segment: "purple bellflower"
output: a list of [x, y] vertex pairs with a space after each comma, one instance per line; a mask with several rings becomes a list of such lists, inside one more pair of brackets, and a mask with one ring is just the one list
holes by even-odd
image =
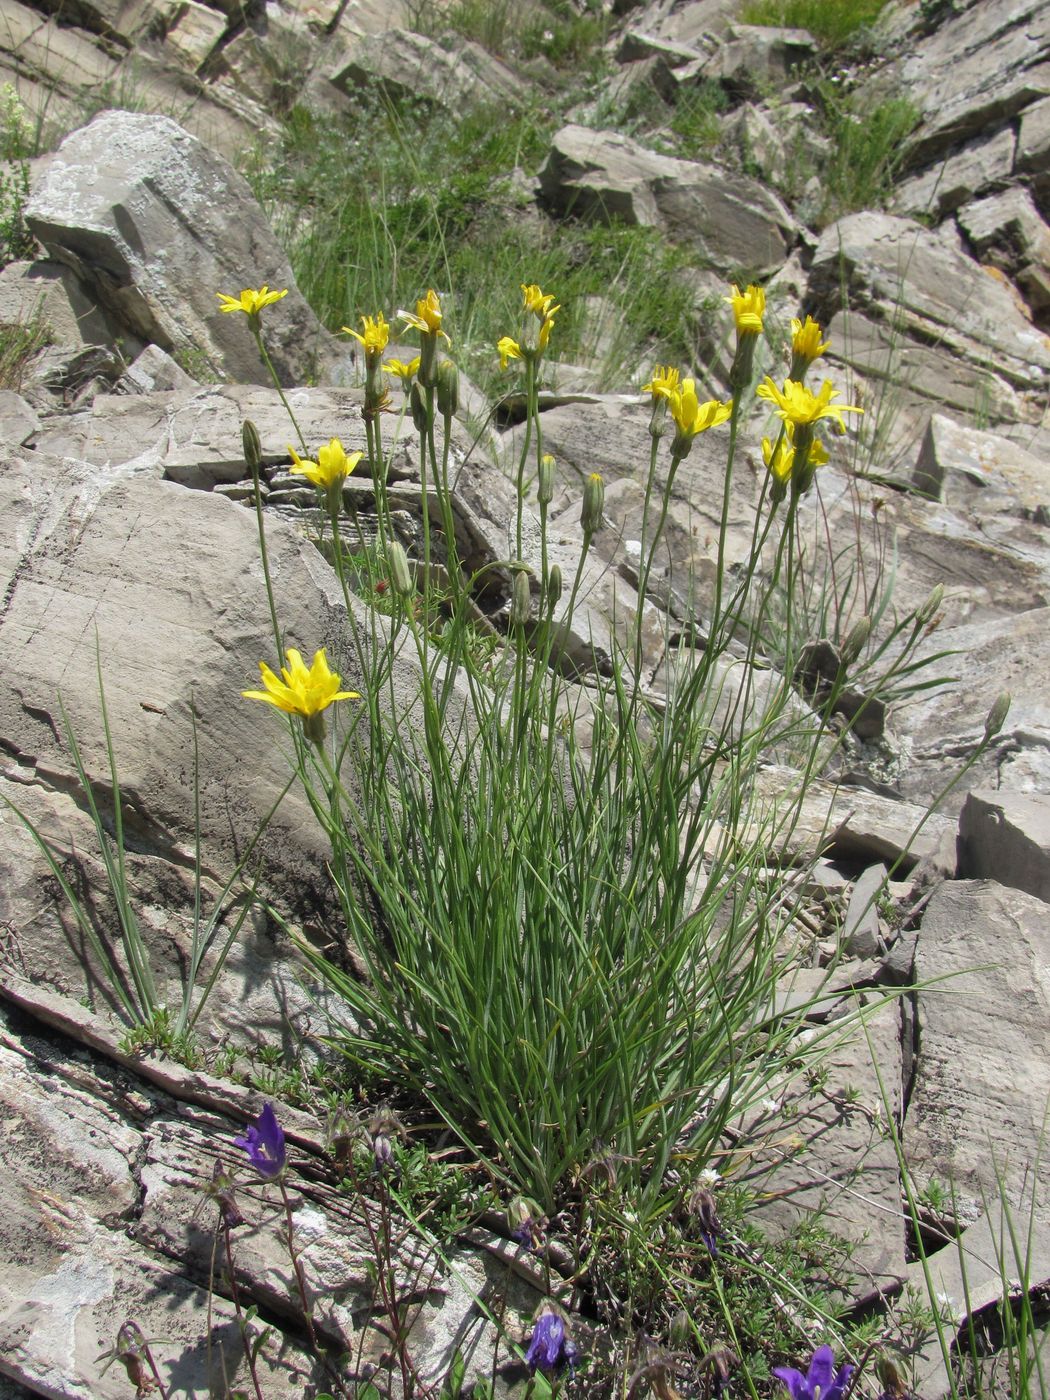
[[846, 1363], [835, 1372], [834, 1352], [830, 1346], [824, 1344], [814, 1352], [806, 1375], [793, 1368], [781, 1367], [773, 1369], [773, 1373], [786, 1388], [792, 1400], [842, 1400], [855, 1367]]
[[563, 1362], [572, 1369], [579, 1354], [578, 1348], [569, 1335], [564, 1318], [559, 1313], [547, 1310], [543, 1312], [536, 1321], [530, 1343], [525, 1358], [526, 1363], [534, 1372], [537, 1368], [545, 1372], [554, 1372]]
[[272, 1104], [267, 1103], [254, 1124], [248, 1126], [244, 1135], [234, 1139], [234, 1145], [243, 1148], [247, 1153], [252, 1167], [264, 1180], [272, 1180], [278, 1177], [284, 1169], [286, 1161], [286, 1149], [284, 1133], [277, 1120]]

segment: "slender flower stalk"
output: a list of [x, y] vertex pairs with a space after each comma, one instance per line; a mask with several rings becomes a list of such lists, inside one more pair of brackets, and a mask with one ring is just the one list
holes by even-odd
[[244, 289], [237, 298], [221, 293], [216, 293], [221, 303], [219, 310], [226, 313], [244, 313], [248, 320], [250, 330], [256, 343], [257, 348], [298, 437], [302, 448], [306, 452], [306, 441], [298, 422], [285, 394], [278, 375], [263, 341], [261, 326], [261, 313], [264, 308], [275, 303], [287, 295], [288, 288], [279, 292], [270, 291], [265, 284], [261, 289]]

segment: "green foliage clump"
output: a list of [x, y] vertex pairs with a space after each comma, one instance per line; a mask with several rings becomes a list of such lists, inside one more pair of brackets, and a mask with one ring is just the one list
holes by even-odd
[[32, 154], [33, 133], [24, 108], [13, 86], [6, 82], [0, 89], [0, 267], [19, 259], [32, 256], [37, 244], [25, 224], [24, 211], [30, 193], [28, 157]]
[[902, 158], [904, 141], [917, 125], [920, 114], [914, 103], [903, 97], [889, 97], [865, 112], [857, 111], [857, 103], [848, 101], [828, 104], [826, 121], [832, 140], [832, 152], [825, 175], [827, 221], [852, 211], [882, 206], [892, 190], [893, 182]]
[[603, 350], [602, 382], [617, 388], [651, 357], [651, 344], [658, 340], [666, 357], [689, 361], [695, 351], [691, 286], [694, 264], [689, 254], [668, 244], [655, 230], [625, 226], [593, 226], [569, 219], [557, 227], [537, 210], [521, 183], [545, 158], [555, 121], [550, 113], [541, 111], [444, 113], [419, 103], [395, 106], [377, 92], [362, 100], [353, 128], [339, 131], [297, 108], [287, 126], [281, 159], [252, 162], [246, 173], [288, 248], [298, 285], [324, 323], [332, 329], [356, 324], [362, 307], [391, 312], [412, 304], [422, 288], [453, 289], [460, 361], [482, 388], [495, 393], [501, 385], [493, 346], [516, 312], [517, 288], [523, 277], [557, 287], [565, 309], [559, 322], [559, 357], [569, 362], [592, 358], [594, 349], [586, 317], [586, 297], [601, 296], [612, 300], [620, 313], [612, 340]]
[[885, 7], [887, 0], [750, 0], [742, 7], [741, 21], [748, 24], [805, 29], [827, 48], [836, 48], [846, 43], [859, 31], [873, 23]]

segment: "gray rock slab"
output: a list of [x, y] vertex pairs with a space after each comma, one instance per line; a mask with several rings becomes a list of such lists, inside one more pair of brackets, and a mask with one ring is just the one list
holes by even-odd
[[[966, 786], [1027, 793], [1050, 791], [1050, 703], [1045, 680], [1050, 671], [1050, 609], [1042, 607], [1013, 616], [975, 623], [941, 627], [922, 643], [920, 654], [946, 650], [956, 653], [947, 666], [952, 675], [965, 674], [965, 682], [934, 693], [920, 694], [901, 703], [895, 711], [894, 726], [907, 744], [907, 763], [899, 779], [901, 790], [913, 801], [928, 801], [957, 775], [982, 738], [986, 716], [999, 692], [1009, 690], [1013, 699], [1003, 732], [968, 772]], [[956, 790], [945, 797], [945, 810], [958, 812], [965, 794]]]
[[844, 951], [852, 957], [872, 958], [886, 951], [886, 945], [879, 919], [878, 898], [886, 887], [887, 869], [881, 864], [870, 867], [857, 879], [851, 892], [842, 925], [841, 938]]
[[[810, 290], [828, 322], [840, 307], [844, 291], [852, 310], [891, 329], [901, 348], [917, 342], [919, 348], [932, 348], [938, 355], [949, 384], [952, 359], [1002, 381], [1017, 392], [1044, 391], [1050, 371], [1050, 350], [1043, 335], [1028, 321], [1007, 286], [979, 266], [948, 238], [910, 221], [883, 214], [863, 213], [844, 217], [821, 234], [810, 272]], [[885, 367], [882, 377], [893, 378], [892, 366]]]
[[51, 257], [72, 267], [110, 314], [135, 334], [170, 351], [189, 349], [205, 352], [215, 367], [234, 379], [261, 384], [268, 378], [243, 313], [221, 313], [217, 292], [238, 296], [244, 284], [289, 290], [286, 298], [265, 310], [267, 347], [284, 381], [301, 384], [332, 354], [332, 343], [295, 287], [290, 266], [243, 179], [220, 157], [168, 118], [106, 111], [61, 143], [25, 209], [28, 223]]
[[31, 405], [18, 394], [10, 390], [2, 390], [0, 394], [0, 442], [6, 450], [15, 450], [20, 447], [39, 430], [40, 421]]
[[912, 475], [912, 486], [929, 497], [965, 509], [975, 509], [984, 517], [1003, 509], [1028, 518], [1043, 518], [1050, 514], [1050, 473], [1044, 457], [999, 434], [968, 427], [943, 414], [931, 416]]
[[1003, 885], [1024, 891], [1050, 903], [1050, 796], [1036, 793], [1025, 794], [987, 790], [969, 791], [960, 815], [959, 834], [959, 878], [992, 879]]
[[902, 1090], [899, 1005], [892, 1000], [863, 1012], [865, 1029], [854, 1023], [837, 1041], [831, 1028], [827, 1057], [821, 1061], [828, 1078], [816, 1092], [795, 1085], [771, 1092], [778, 1106], [748, 1132], [749, 1167], [743, 1174], [750, 1189], [759, 1192], [752, 1218], [773, 1236], [783, 1235], [802, 1218], [815, 1214], [829, 1231], [848, 1241], [846, 1294], [857, 1303], [900, 1285], [907, 1273], [898, 1163], [893, 1143], [886, 1129], [887, 1115], [899, 1114]]
[[[909, 1282], [921, 1298], [932, 1293], [934, 1305], [951, 1319], [952, 1331], [961, 1331], [967, 1318], [1000, 1301], [1004, 1294], [1016, 1301], [1019, 1295], [1018, 1281], [1025, 1275], [1035, 1296], [1050, 1279], [1050, 1229], [1045, 1220], [1030, 1215], [1032, 1202], [1030, 1192], [1024, 1200], [1010, 1204], [1016, 1239], [1022, 1246], [1019, 1252], [1010, 1236], [1010, 1223], [1004, 1211], [996, 1206], [962, 1231], [957, 1241], [950, 1242], [930, 1256], [925, 1270], [921, 1260], [909, 1265]], [[939, 1400], [953, 1391], [953, 1380], [948, 1377], [938, 1339], [935, 1335], [914, 1358], [916, 1392], [931, 1400]], [[967, 1354], [967, 1339], [964, 1333], [954, 1347], [955, 1355]], [[1000, 1393], [994, 1382], [985, 1392], [991, 1395]], [[1000, 1382], [1007, 1390], [1010, 1382], [1004, 1375]]]
[[818, 45], [805, 29], [732, 24], [712, 54], [695, 64], [695, 77], [720, 81], [733, 91], [754, 94], [784, 85], [795, 70], [814, 59]]
[[[84, 462], [118, 476], [141, 474], [166, 477], [185, 486], [205, 490], [220, 482], [236, 482], [246, 475], [241, 434], [243, 419], [251, 419], [259, 430], [265, 462], [291, 464], [288, 445], [297, 441], [285, 408], [273, 389], [248, 385], [207, 385], [172, 391], [98, 396], [89, 410], [48, 420], [34, 443], [39, 453]], [[338, 436], [349, 453], [367, 448], [360, 393], [350, 390], [291, 389], [286, 396], [311, 447]], [[411, 468], [411, 455], [406, 445], [392, 451], [395, 476]]]
[[1009, 1201], [1020, 1201], [1038, 1160], [1044, 1156], [1046, 1112], [1050, 1091], [1050, 957], [1046, 946], [1046, 903], [1031, 895], [988, 881], [947, 881], [935, 891], [925, 911], [915, 953], [918, 1044], [913, 1086], [902, 1132], [905, 1155], [917, 1191], [933, 1180], [955, 1183], [957, 1215], [967, 1225], [995, 1207], [1002, 1186]]
[[447, 46], [410, 29], [389, 29], [380, 34], [364, 36], [353, 44], [350, 53], [329, 74], [331, 82], [347, 93], [377, 83], [397, 99], [421, 99], [453, 109], [497, 103], [503, 106], [523, 103], [528, 89], [519, 77], [480, 45], [463, 39], [450, 39]]
[[[123, 479], [107, 487], [106, 476], [37, 455], [30, 464], [11, 460], [0, 475], [5, 528], [0, 556], [6, 603], [0, 630], [9, 660], [0, 707], [7, 760], [34, 770], [31, 781], [68, 791], [76, 785], [60, 736], [59, 689], [90, 773], [99, 781], [107, 775], [99, 706], [95, 651], [102, 668], [121, 784], [131, 807], [150, 818], [143, 832], [167, 854], [193, 830], [191, 703], [199, 716], [204, 863], [227, 877], [291, 772], [279, 725], [251, 710], [238, 693], [257, 682], [259, 657], [274, 659], [254, 519], [242, 506], [150, 478]], [[325, 644], [333, 667], [353, 681], [339, 586], [318, 552], [277, 520], [269, 529], [270, 565], [279, 592], [285, 637], [309, 655]], [[268, 878], [290, 887], [293, 904], [310, 889], [319, 894], [324, 845], [304, 799], [291, 792], [263, 841]]]
[[46, 324], [55, 344], [79, 350], [88, 345], [112, 345], [116, 328], [71, 269], [58, 261], [10, 262], [0, 273], [0, 322], [26, 324], [38, 318]]
[[975, 3], [948, 17], [892, 67], [899, 88], [918, 105], [924, 117], [909, 143], [910, 159], [914, 164], [924, 163], [962, 140], [1004, 125], [1031, 103], [1050, 93], [1050, 22], [1043, 0], [1015, 0], [1002, 4]]
[[709, 263], [727, 272], [745, 267], [755, 275], [768, 275], [783, 264], [799, 231], [791, 212], [761, 182], [711, 166], [670, 157], [648, 150], [629, 137], [572, 125], [557, 132], [540, 176], [542, 199], [553, 210], [599, 221], [618, 218], [630, 223], [666, 229], [668, 235], [696, 249]]
[[155, 345], [148, 345], [135, 359], [114, 385], [114, 392], [139, 394], [194, 389], [197, 383], [172, 357]]
[[991, 135], [970, 142], [960, 150], [945, 156], [943, 160], [904, 180], [895, 188], [891, 203], [893, 211], [915, 217], [940, 219], [990, 188], [1005, 183], [1013, 172], [1016, 139], [1013, 130], [1007, 127]]
[[53, 18], [48, 18], [14, 0], [6, 0], [0, 18], [0, 51], [13, 55], [22, 69], [65, 90], [98, 89], [114, 78], [118, 63], [94, 41], [94, 36], [73, 26], [62, 26]]

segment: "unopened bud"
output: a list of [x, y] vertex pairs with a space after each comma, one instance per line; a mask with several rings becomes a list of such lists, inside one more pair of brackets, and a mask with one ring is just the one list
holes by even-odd
[[944, 584], [937, 584], [932, 590], [926, 601], [920, 608], [916, 614], [916, 623], [920, 626], [925, 626], [934, 618], [941, 606], [944, 595]]
[[404, 548], [398, 541], [391, 541], [386, 548], [386, 558], [391, 581], [396, 592], [403, 598], [407, 599], [415, 594], [415, 585]]
[[584, 488], [581, 516], [581, 524], [585, 535], [591, 535], [601, 528], [603, 521], [604, 493], [604, 483], [600, 473], [591, 473]]
[[995, 699], [986, 719], [984, 729], [984, 741], [987, 742], [996, 736], [1002, 729], [1010, 709], [1011, 703], [1011, 694], [1007, 691], [1003, 691]]
[[871, 633], [872, 621], [870, 617], [864, 616], [852, 627], [841, 647], [841, 658], [843, 666], [848, 666], [857, 660], [864, 648]]
[[418, 380], [412, 386], [409, 399], [410, 409], [414, 427], [419, 434], [425, 434], [431, 425], [429, 415], [427, 398]]
[[546, 583], [545, 599], [547, 611], [552, 613], [560, 600], [563, 589], [562, 571], [559, 565], [553, 564], [549, 570]]
[[542, 506], [550, 504], [554, 496], [555, 458], [550, 454], [543, 454], [538, 468], [537, 491], [538, 503]]
[[522, 569], [515, 573], [512, 589], [510, 612], [510, 623], [512, 627], [521, 628], [528, 624], [531, 614], [531, 592], [528, 574]]
[[262, 455], [261, 440], [257, 428], [250, 419], [245, 419], [242, 424], [242, 440], [244, 459], [253, 476], [257, 475], [262, 465]]
[[452, 418], [457, 411], [459, 404], [459, 370], [453, 361], [446, 359], [441, 362], [437, 372], [437, 383], [436, 388], [438, 409], [443, 418]]

